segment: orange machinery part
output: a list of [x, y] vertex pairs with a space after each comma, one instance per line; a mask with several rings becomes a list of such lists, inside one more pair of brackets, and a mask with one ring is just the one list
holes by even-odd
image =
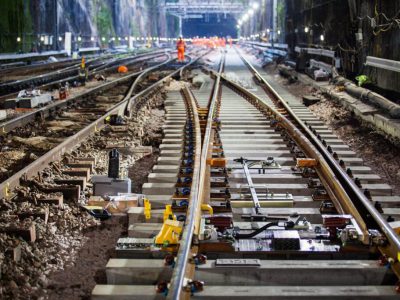
[[210, 158], [212, 159], [207, 159], [207, 164], [211, 166], [212, 167], [225, 167], [226, 165], [226, 159], [222, 158]]
[[313, 167], [317, 166], [318, 163], [317, 162], [315, 159], [305, 158], [298, 158], [297, 161], [297, 167]]

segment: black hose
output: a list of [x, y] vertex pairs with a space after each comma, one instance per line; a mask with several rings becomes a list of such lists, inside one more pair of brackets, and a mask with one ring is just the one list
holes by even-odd
[[252, 238], [265, 230], [273, 226], [279, 226], [278, 223], [279, 222], [271, 222], [258, 229], [251, 233], [247, 234], [242, 234], [234, 233], [234, 238], [237, 239], [247, 239]]

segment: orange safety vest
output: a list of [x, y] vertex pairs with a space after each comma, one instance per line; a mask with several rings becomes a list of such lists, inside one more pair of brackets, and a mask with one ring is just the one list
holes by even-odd
[[185, 49], [185, 45], [184, 41], [178, 41], [177, 44], [177, 50], [180, 51], [184, 51]]

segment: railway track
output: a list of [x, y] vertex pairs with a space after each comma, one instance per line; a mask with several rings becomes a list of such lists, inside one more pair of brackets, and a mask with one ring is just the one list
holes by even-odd
[[[60, 160], [65, 153], [73, 149], [90, 136], [104, 128], [106, 118], [112, 115], [130, 113], [144, 102], [148, 94], [162, 85], [171, 78], [180, 74], [185, 67], [195, 62], [198, 58], [190, 59], [189, 63], [183, 66], [175, 64], [173, 59], [168, 56], [162, 61], [155, 60], [149, 68], [123, 77], [113, 82], [106, 83], [103, 87], [97, 88], [77, 101], [68, 103], [61, 102], [59, 106], [46, 108], [45, 114], [29, 116], [24, 122], [27, 127], [16, 127], [2, 139], [2, 153], [16, 151], [22, 153], [21, 158], [5, 176], [0, 185], [1, 197], [6, 198], [13, 197], [13, 189], [19, 186], [22, 178], [26, 180], [35, 176], [52, 162]], [[152, 75], [152, 79], [148, 80], [148, 75]]]
[[[44, 90], [48, 90], [53, 88], [57, 88], [60, 84], [71, 83], [78, 80], [79, 76], [78, 74], [79, 65], [68, 66], [62, 69], [43, 74], [32, 76], [9, 82], [0, 83], [0, 103], [7, 99], [17, 96], [17, 92], [23, 89], [31, 88], [32, 86]], [[161, 55], [165, 53], [165, 50], [157, 50], [149, 53], [145, 53], [133, 56], [131, 55], [124, 55], [120, 57], [109, 56], [91, 59], [87, 61], [87, 65], [90, 70], [88, 76], [90, 80], [97, 74], [111, 72], [117, 65], [124, 64], [128, 66], [139, 61], [144, 61], [159, 53]]]
[[[117, 258], [111, 259], [106, 268], [108, 284], [96, 286], [92, 294], [92, 299], [184, 299], [192, 297], [208, 299], [397, 299], [399, 289], [396, 285], [399, 277], [399, 239], [386, 220], [389, 215], [398, 219], [398, 197], [392, 195], [391, 188], [364, 166], [362, 161], [315, 116], [302, 104], [287, 97], [284, 101], [247, 59], [231, 49], [222, 58], [217, 70], [205, 70], [211, 75], [199, 91], [184, 88], [181, 92], [170, 92], [165, 103], [167, 112], [160, 158], [143, 190], [152, 204], [129, 209], [129, 236], [121, 238], [116, 245]], [[250, 80], [254, 75], [258, 84]]]
[[138, 60], [134, 59], [131, 66], [131, 70], [125, 75], [116, 77], [103, 83], [97, 84], [80, 93], [70, 97], [64, 101], [56, 101], [43, 107], [29, 111], [28, 112], [1, 123], [0, 124], [1, 131], [3, 135], [8, 133], [15, 129], [26, 125], [39, 119], [45, 118], [56, 112], [70, 107], [74, 105], [79, 104], [83, 101], [87, 101], [93, 97], [113, 88], [118, 84], [123, 83], [133, 78], [137, 78], [142, 73], [141, 69], [145, 68], [149, 61], [162, 58], [167, 58], [167, 53], [154, 53], [156, 54], [142, 57]]

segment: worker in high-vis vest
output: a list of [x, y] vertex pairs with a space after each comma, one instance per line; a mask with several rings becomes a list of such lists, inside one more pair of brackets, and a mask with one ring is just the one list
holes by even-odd
[[184, 41], [183, 41], [182, 37], [180, 37], [177, 43], [178, 58], [178, 62], [184, 62], [185, 56], [185, 50], [186, 46]]
[[82, 58], [78, 74], [79, 76], [79, 82], [84, 86], [88, 78], [88, 70], [86, 66], [86, 62], [84, 57], [82, 57]]

